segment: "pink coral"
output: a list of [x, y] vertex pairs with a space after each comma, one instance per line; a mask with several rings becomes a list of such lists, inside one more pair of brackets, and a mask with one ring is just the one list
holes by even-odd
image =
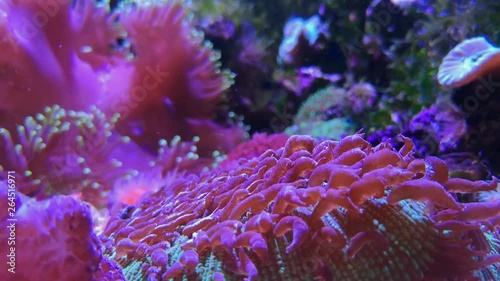
[[[13, 281], [57, 280], [64, 281], [78, 281], [93, 280], [93, 276], [97, 271], [101, 259], [100, 242], [92, 231], [92, 221], [89, 207], [85, 203], [68, 196], [56, 196], [50, 199], [39, 201], [26, 198], [17, 192], [16, 197], [20, 197], [13, 210], [9, 210], [9, 214], [3, 214], [8, 208], [3, 208], [0, 224], [2, 229], [7, 231], [0, 231], [0, 250], [4, 253], [15, 254], [13, 259], [6, 254], [2, 254], [0, 258], [2, 265], [0, 276], [0, 280]], [[7, 185], [0, 181], [1, 201], [2, 207], [7, 205]], [[14, 237], [14, 243], [7, 243], [9, 237]], [[15, 274], [6, 270], [14, 267]], [[9, 227], [12, 227], [13, 236]]]
[[330, 280], [474, 280], [495, 272], [496, 264], [500, 259], [495, 234], [476, 223], [496, 216], [500, 210], [499, 204], [460, 203], [444, 188], [480, 190], [491, 185], [484, 182], [449, 181], [445, 164], [433, 158], [415, 160], [412, 141], [404, 137], [405, 144], [399, 151], [393, 150], [388, 142], [374, 148], [358, 134], [338, 141], [326, 141], [318, 143], [308, 136], [291, 136], [284, 147], [276, 150], [268, 150], [258, 157], [252, 158], [229, 170], [221, 168], [211, 172], [180, 177], [118, 217], [111, 219], [101, 238], [105, 246], [105, 255], [112, 257], [124, 268], [124, 273], [129, 280], [151, 280], [203, 278], [218, 280], [309, 280], [319, 278]]
[[[82, 110], [87, 109], [92, 104], [98, 104], [103, 101], [102, 90], [102, 84], [97, 73], [93, 71], [90, 65], [79, 57], [80, 40], [90, 36], [84, 36], [93, 31], [85, 28], [85, 9], [72, 8], [71, 1], [43, 1], [39, 0], [17, 1], [3, 1], [0, 7], [0, 12], [3, 18], [0, 27], [2, 42], [2, 55], [0, 59], [2, 67], [2, 81], [0, 85], [0, 108], [3, 114], [0, 126], [8, 128], [26, 117], [41, 111], [44, 107], [58, 104], [67, 109]], [[77, 8], [85, 2], [89, 6], [89, 1], [78, 0]], [[100, 27], [105, 30], [107, 26]]]
[[240, 158], [249, 159], [259, 156], [267, 150], [270, 149], [276, 150], [284, 146], [289, 137], [290, 136], [281, 133], [268, 135], [264, 133], [257, 133], [253, 135], [251, 140], [242, 143], [232, 150], [231, 150], [226, 159], [221, 165], [226, 165], [232, 161], [239, 160]]
[[[107, 196], [114, 181], [131, 173], [135, 167], [145, 168], [149, 156], [138, 148], [131, 145], [128, 138], [120, 136], [112, 132], [116, 118], [109, 118], [93, 106], [89, 113], [76, 111], [67, 111], [57, 106], [45, 108], [44, 112], [32, 117], [27, 117], [22, 125], [17, 127], [17, 134], [13, 134], [4, 129], [0, 129], [0, 177], [6, 178], [5, 174], [7, 170], [15, 170], [19, 175], [17, 182], [17, 191], [29, 196], [45, 197], [55, 194], [70, 194], [79, 192], [84, 200], [100, 207], [106, 204]], [[127, 158], [117, 154], [116, 146], [127, 149]], [[134, 158], [136, 153], [140, 155], [141, 161], [134, 159], [134, 165], [130, 164], [129, 158]], [[119, 156], [120, 161], [114, 157]]]
[[[3, 39], [0, 60], [2, 71], [2, 79], [0, 83], [0, 126], [14, 133], [15, 126], [25, 118], [42, 111], [44, 107], [57, 104], [67, 110], [87, 110], [94, 105], [108, 115], [119, 113], [117, 130], [129, 136], [141, 146], [147, 146], [155, 153], [159, 139], [172, 139], [176, 134], [187, 140], [197, 135], [201, 138], [199, 146], [200, 152], [206, 156], [216, 150], [228, 150], [241, 141], [243, 131], [236, 127], [225, 127], [213, 121], [216, 104], [221, 100], [223, 92], [231, 84], [231, 74], [218, 68], [218, 55], [188, 21], [187, 11], [180, 1], [173, 0], [157, 2], [151, 5], [143, 1], [127, 2], [110, 15], [106, 3], [97, 3], [91, 0], [63, 1], [31, 0], [21, 1], [7, 0], [0, 5], [0, 34]], [[122, 47], [116, 44], [119, 37], [127, 42]]]
[[[222, 133], [226, 130], [212, 121], [216, 104], [221, 101], [223, 91], [227, 89], [231, 83], [230, 75], [225, 71], [221, 71], [217, 62], [218, 54], [213, 51], [209, 43], [204, 42], [203, 36], [195, 31], [186, 16], [187, 11], [178, 0], [145, 4], [139, 2], [135, 5], [124, 5], [120, 10], [120, 21], [129, 36], [134, 52], [134, 72], [131, 78], [133, 82], [128, 92], [128, 96], [122, 102], [135, 104], [120, 121], [119, 130], [123, 133], [131, 136], [137, 143], [151, 147], [156, 147], [158, 138], [170, 139], [177, 135], [184, 139], [200, 136], [199, 152], [205, 156], [213, 151], [204, 149], [208, 142], [212, 148], [227, 151], [236, 143], [226, 142], [229, 138], [240, 142], [237, 135], [230, 132]], [[113, 103], [120, 106], [120, 100]]]

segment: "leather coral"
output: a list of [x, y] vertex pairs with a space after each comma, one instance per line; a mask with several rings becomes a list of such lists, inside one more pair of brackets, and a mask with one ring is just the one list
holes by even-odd
[[450, 180], [446, 165], [437, 158], [417, 159], [413, 156], [413, 142], [404, 137], [405, 145], [398, 151], [386, 143], [373, 147], [358, 134], [336, 141], [317, 142], [308, 136], [291, 136], [282, 149], [268, 150], [259, 156], [228, 170], [222, 167], [211, 172], [178, 178], [154, 194], [144, 198], [134, 207], [126, 210], [122, 215], [111, 219], [101, 238], [105, 246], [105, 254], [121, 265], [128, 280], [159, 280], [203, 277], [212, 280], [311, 280], [317, 278], [329, 280], [479, 280], [495, 273], [496, 264], [500, 259], [498, 253], [498, 237], [494, 226], [484, 227], [488, 218], [498, 216], [500, 209], [499, 204], [461, 203], [447, 190], [491, 190], [497, 185], [496, 179], [490, 183]]

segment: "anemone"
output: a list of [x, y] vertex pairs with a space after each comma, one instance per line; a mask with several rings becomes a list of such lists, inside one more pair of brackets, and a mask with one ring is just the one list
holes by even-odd
[[45, 108], [44, 112], [31, 117], [27, 117], [22, 125], [17, 126], [17, 132], [10, 132], [5, 129], [1, 129], [2, 166], [1, 171], [15, 170], [21, 177], [18, 182], [18, 190], [24, 194], [31, 195], [47, 196], [51, 194], [64, 194], [81, 193], [84, 199], [99, 206], [103, 205], [108, 191], [113, 181], [130, 173], [122, 168], [121, 162], [111, 156], [113, 149], [118, 145], [127, 143], [129, 139], [112, 133], [117, 116], [110, 118], [106, 117], [98, 108], [92, 107], [90, 113], [66, 110], [56, 105]]

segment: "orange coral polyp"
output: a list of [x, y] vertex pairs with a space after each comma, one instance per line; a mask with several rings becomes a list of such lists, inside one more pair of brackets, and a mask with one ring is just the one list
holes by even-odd
[[[426, 178], [431, 180], [436, 181], [446, 186], [449, 180], [449, 170], [445, 162], [437, 157], [433, 156], [429, 156], [425, 158], [426, 167], [426, 171], [425, 176]], [[459, 186], [464, 185], [467, 183], [465, 182], [461, 182], [461, 183], [456, 186]], [[451, 190], [446, 189], [449, 191]]]
[[[388, 150], [389, 144], [373, 148], [358, 135], [337, 142], [327, 141], [316, 144], [310, 137], [294, 136], [289, 138], [284, 148], [266, 152], [255, 158], [240, 162], [228, 172], [228, 165], [197, 176], [185, 176], [141, 200], [128, 219], [111, 218], [102, 238], [109, 246], [105, 252], [123, 266], [128, 278], [139, 276], [145, 280], [177, 279], [190, 278], [198, 274], [211, 280], [240, 280], [246, 277], [250, 280], [312, 280], [317, 277], [329, 280], [472, 280], [481, 275], [496, 274], [492, 263], [498, 260], [497, 238], [485, 234], [480, 224], [498, 218], [500, 203], [458, 203], [445, 188], [444, 169], [434, 165], [416, 160], [411, 150], [412, 144], [408, 139], [402, 151]], [[135, 251], [147, 243], [133, 243], [130, 237], [141, 242], [141, 234], [151, 248], [165, 242], [167, 256], [150, 263], [148, 251]], [[456, 181], [456, 190], [493, 184], [482, 182]], [[493, 249], [474, 250], [480, 240], [490, 244]], [[379, 158], [386, 166], [377, 164]], [[310, 165], [300, 163], [315, 163], [315, 168]], [[311, 171], [300, 174], [300, 169]], [[425, 206], [420, 201], [433, 203]], [[114, 257], [114, 251], [121, 254]], [[367, 170], [363, 171], [363, 162]]]
[[346, 251], [348, 257], [352, 259], [363, 247], [369, 243], [375, 243], [384, 251], [390, 247], [386, 240], [386, 237], [377, 231], [364, 231], [360, 232], [350, 239], [349, 246]]
[[498, 180], [495, 176], [490, 183], [484, 182], [472, 182], [465, 179], [457, 178], [453, 178], [448, 180], [444, 186], [446, 190], [450, 192], [461, 193], [473, 193], [485, 191], [495, 191], [498, 186]]
[[376, 198], [380, 198], [384, 196], [385, 190], [385, 186], [380, 177], [363, 177], [358, 181], [354, 182], [349, 188], [348, 194], [350, 199], [357, 205], [361, 205], [369, 199], [373, 197]]
[[399, 166], [400, 162], [402, 161], [402, 157], [399, 153], [389, 149], [384, 148], [366, 156], [363, 161], [362, 168], [362, 174], [363, 174], [382, 168], [386, 167], [390, 165], [395, 167]]
[[429, 202], [434, 203], [442, 207], [460, 211], [462, 208], [446, 191], [442, 185], [437, 182], [425, 179], [419, 179], [415, 180], [411, 180], [400, 185], [392, 192], [391, 192], [387, 198], [389, 204], [393, 205], [402, 200], [409, 199], [421, 202]]

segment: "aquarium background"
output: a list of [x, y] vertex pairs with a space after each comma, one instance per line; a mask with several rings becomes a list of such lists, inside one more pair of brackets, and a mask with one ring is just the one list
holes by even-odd
[[177, 0], [0, 0], [0, 280], [18, 281], [41, 280], [81, 281], [232, 280], [500, 280], [500, 198], [497, 179], [500, 169], [500, 2], [493, 0], [392, 0], [354, 1], [245, 0], [231, 1]]

